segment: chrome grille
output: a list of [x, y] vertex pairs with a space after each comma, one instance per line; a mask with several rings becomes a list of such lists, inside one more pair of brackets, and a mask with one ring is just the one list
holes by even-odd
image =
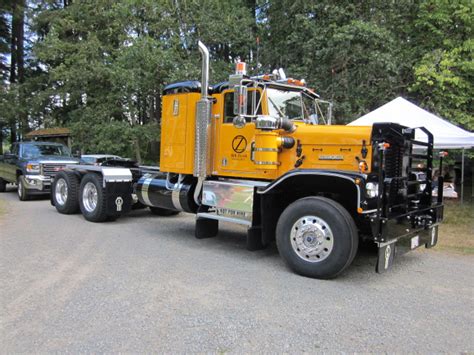
[[62, 163], [63, 164], [57, 163], [45, 163], [41, 164], [41, 175], [47, 176], [49, 177], [53, 177], [60, 171], [65, 168], [66, 164]]

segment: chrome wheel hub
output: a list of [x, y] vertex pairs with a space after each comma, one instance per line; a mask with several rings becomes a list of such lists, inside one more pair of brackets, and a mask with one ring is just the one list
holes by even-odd
[[68, 188], [67, 184], [65, 180], [61, 178], [56, 182], [55, 195], [56, 202], [60, 204], [60, 205], [64, 205], [66, 203], [68, 195]]
[[296, 221], [292, 226], [290, 235], [292, 248], [299, 257], [308, 262], [318, 262], [322, 261], [328, 257], [332, 251], [334, 242], [334, 239], [332, 231], [327, 223], [322, 218], [314, 216], [304, 216]]
[[91, 182], [89, 182], [84, 185], [82, 197], [83, 205], [87, 212], [92, 212], [96, 209], [98, 200], [98, 194], [96, 186]]

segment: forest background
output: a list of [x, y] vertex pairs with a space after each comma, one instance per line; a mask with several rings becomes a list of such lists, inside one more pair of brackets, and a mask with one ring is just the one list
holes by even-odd
[[159, 144], [161, 93], [164, 86], [175, 81], [200, 79], [200, 61], [196, 41], [201, 40], [209, 47], [211, 55], [211, 83], [223, 82], [233, 70], [236, 60], [247, 61], [251, 74], [269, 72], [281, 66], [290, 77], [302, 78], [324, 98], [334, 103], [334, 118], [337, 123], [347, 123], [397, 97], [402, 96], [467, 130], [474, 131], [473, 101], [474, 93], [473, 27], [474, 13], [472, 0], [392, 0], [350, 1], [328, 0], [120, 0], [0, 0], [0, 155], [2, 146], [21, 139], [27, 132], [42, 127], [67, 127], [72, 130], [75, 148], [85, 152], [116, 154], [149, 162], [156, 161]]

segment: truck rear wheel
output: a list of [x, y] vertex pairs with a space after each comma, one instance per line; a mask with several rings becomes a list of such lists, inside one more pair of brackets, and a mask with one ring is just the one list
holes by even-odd
[[176, 215], [180, 213], [180, 211], [172, 210], [167, 209], [158, 207], [149, 207], [150, 210], [152, 214], [160, 216], [171, 216]]
[[25, 186], [24, 179], [22, 175], [19, 175], [17, 179], [17, 190], [18, 196], [20, 201], [26, 201], [30, 199], [30, 197], [27, 190]]
[[0, 193], [5, 192], [6, 190], [6, 185], [7, 185], [6, 181], [1, 178], [0, 179]]
[[94, 173], [87, 173], [82, 179], [80, 186], [79, 203], [80, 209], [86, 220], [93, 222], [102, 222], [107, 219], [106, 202], [106, 193], [102, 183], [103, 182], [102, 177]]
[[79, 212], [78, 190], [79, 184], [79, 179], [77, 175], [70, 171], [60, 171], [56, 176], [53, 183], [51, 192], [54, 205], [59, 213], [66, 214], [71, 214]]
[[304, 276], [321, 279], [327, 279], [334, 278], [350, 265], [356, 254], [358, 246], [358, 233], [353, 219], [344, 207], [335, 201], [321, 197], [307, 197], [298, 200], [288, 206], [279, 218], [276, 230], [276, 239], [279, 252], [289, 267], [297, 273]]

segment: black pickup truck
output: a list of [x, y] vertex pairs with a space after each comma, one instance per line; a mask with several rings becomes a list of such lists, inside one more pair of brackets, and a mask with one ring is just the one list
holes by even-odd
[[40, 194], [49, 194], [52, 181], [57, 172], [63, 169], [67, 165], [78, 163], [78, 159], [72, 157], [68, 148], [62, 144], [45, 142], [18, 142], [13, 144], [10, 151], [0, 156], [0, 192], [5, 192], [7, 183], [16, 183], [17, 185], [19, 199], [23, 201], [28, 200], [30, 196]]

